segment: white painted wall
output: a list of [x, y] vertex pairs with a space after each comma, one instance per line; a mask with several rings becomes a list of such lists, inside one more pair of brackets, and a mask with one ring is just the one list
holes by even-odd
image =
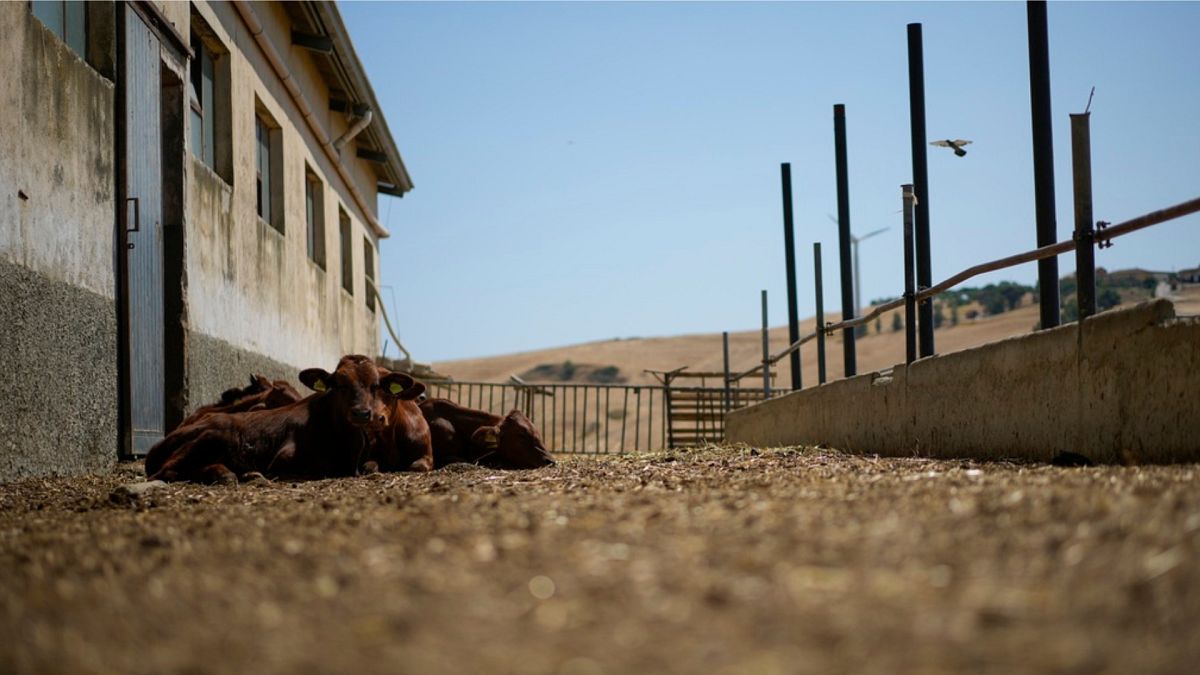
[[[229, 185], [191, 154], [187, 162], [186, 267], [189, 328], [289, 364], [332, 366], [343, 353], [378, 354], [378, 316], [366, 308], [362, 242], [365, 235], [377, 249], [377, 242], [351, 198], [235, 10], [227, 4], [196, 4], [230, 54], [232, 122], [233, 182]], [[254, 128], [256, 99], [282, 128], [285, 228], [282, 234], [261, 220], [256, 213]], [[331, 137], [340, 136], [346, 125], [342, 115], [328, 112], [328, 90], [305, 51], [292, 48], [283, 9], [258, 3], [255, 8], [279, 51], [287, 56], [293, 73]], [[308, 257], [304, 195], [306, 163], [321, 177], [324, 187], [326, 270], [322, 270]], [[338, 211], [340, 205], [352, 219], [353, 297], [342, 290]], [[351, 143], [342, 154], [356, 168], [352, 175], [373, 176], [357, 186], [364, 194], [375, 195], [374, 175], [360, 167]]]
[[27, 3], [0, 3], [0, 64], [9, 64], [0, 80], [0, 257], [53, 278], [112, 299], [115, 295], [114, 240], [113, 86], [32, 16]]

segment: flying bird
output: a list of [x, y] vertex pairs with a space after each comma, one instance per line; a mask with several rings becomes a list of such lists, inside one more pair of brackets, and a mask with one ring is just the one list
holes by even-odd
[[962, 157], [968, 153], [960, 147], [971, 143], [973, 141], [959, 139], [957, 140], [940, 140], [931, 142], [930, 145], [941, 147], [948, 147], [953, 149], [956, 156]]

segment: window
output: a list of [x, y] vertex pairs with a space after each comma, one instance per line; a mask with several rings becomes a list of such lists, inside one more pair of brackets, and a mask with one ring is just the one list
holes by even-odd
[[257, 213], [261, 219], [279, 231], [284, 232], [282, 181], [282, 144], [281, 131], [260, 104], [255, 117], [256, 174], [256, 205]]
[[230, 138], [231, 117], [229, 100], [230, 64], [228, 53], [214, 32], [193, 6], [191, 17], [192, 29], [190, 39], [193, 56], [190, 65], [188, 94], [190, 115], [189, 145], [193, 155], [214, 171], [229, 185], [233, 182], [232, 158]]
[[197, 32], [191, 34], [191, 45], [195, 56], [191, 62], [190, 85], [191, 135], [191, 151], [211, 168], [215, 168], [215, 150], [214, 53], [203, 43]]
[[29, 4], [33, 15], [80, 57], [107, 79], [113, 80], [115, 69], [115, 17], [114, 2], [94, 2], [33, 0]]
[[306, 165], [305, 186], [305, 202], [307, 233], [307, 249], [309, 257], [322, 269], [326, 268], [325, 255], [325, 234], [324, 223], [323, 184], [312, 169]]
[[87, 49], [86, 30], [87, 26], [86, 15], [86, 3], [57, 0], [33, 0], [32, 7], [34, 15], [59, 37], [64, 40], [71, 49], [81, 56], [86, 57]]
[[364, 261], [364, 274], [366, 281], [364, 292], [366, 305], [370, 311], [375, 312], [375, 293], [371, 291], [375, 280], [374, 249], [369, 239], [364, 237], [363, 241]]
[[339, 207], [339, 218], [340, 248], [342, 272], [342, 288], [353, 296], [353, 274], [351, 232], [351, 222], [344, 210]]

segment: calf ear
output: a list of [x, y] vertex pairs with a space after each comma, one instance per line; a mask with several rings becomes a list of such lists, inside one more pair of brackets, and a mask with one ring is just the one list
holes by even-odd
[[388, 393], [402, 400], [411, 400], [415, 399], [425, 391], [425, 385], [422, 383], [403, 373], [390, 373], [381, 378], [381, 384]]
[[498, 426], [484, 426], [477, 429], [472, 435], [471, 439], [473, 443], [490, 449], [498, 447], [499, 431]]
[[306, 386], [315, 391], [320, 392], [327, 391], [331, 385], [331, 376], [327, 371], [317, 368], [310, 368], [300, 372], [299, 377], [300, 381]]

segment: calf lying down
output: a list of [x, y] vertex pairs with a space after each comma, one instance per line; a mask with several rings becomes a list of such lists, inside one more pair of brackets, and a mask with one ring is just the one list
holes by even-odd
[[545, 446], [537, 430], [526, 416], [518, 410], [513, 410], [503, 417], [464, 407], [445, 399], [430, 399], [419, 403], [420, 410], [428, 423], [432, 438], [435, 466], [439, 468], [452, 463], [463, 462], [501, 469], [530, 469], [553, 465], [554, 459]]
[[[368, 460], [382, 435], [407, 441], [412, 435], [420, 446], [420, 426], [426, 426], [424, 454], [428, 453], [428, 429], [423, 420], [405, 414], [401, 424], [419, 427], [411, 434], [386, 434], [399, 401], [412, 402], [425, 388], [407, 375], [381, 370], [366, 356], [354, 355], [341, 358], [333, 374], [313, 367], [300, 373], [300, 380], [317, 393], [306, 398], [273, 408], [236, 413], [214, 412], [186, 426], [180, 426], [151, 449], [145, 461], [146, 473], [151, 478], [169, 481], [236, 482], [238, 477], [254, 471], [269, 476], [312, 478], [356, 475]], [[402, 454], [412, 451], [406, 445]]]
[[185, 419], [179, 426], [187, 426], [213, 413], [235, 413], [253, 410], [277, 408], [301, 400], [301, 396], [287, 381], [281, 380], [271, 381], [260, 375], [250, 374], [250, 385], [243, 388], [231, 388], [222, 393], [220, 400], [216, 403], [202, 406]]

